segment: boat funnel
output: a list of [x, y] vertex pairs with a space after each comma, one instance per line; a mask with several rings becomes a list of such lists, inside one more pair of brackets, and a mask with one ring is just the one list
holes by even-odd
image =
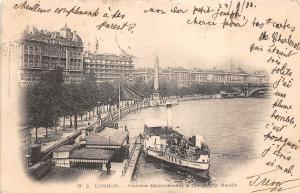
[[203, 136], [201, 135], [196, 135], [195, 138], [195, 144], [196, 148], [197, 146], [201, 148], [201, 147], [204, 143], [205, 142]]
[[168, 129], [172, 129], [172, 104], [169, 102], [166, 103], [167, 111], [167, 125]]

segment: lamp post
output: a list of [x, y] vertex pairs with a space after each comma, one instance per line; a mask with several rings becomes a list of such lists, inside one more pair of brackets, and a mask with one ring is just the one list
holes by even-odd
[[111, 98], [109, 98], [109, 111], [111, 114]]
[[98, 101], [97, 104], [97, 115], [99, 115], [99, 107], [100, 101]]
[[100, 108], [100, 104], [101, 104], [99, 100], [98, 102], [97, 105], [98, 103], [97, 110], [97, 114], [99, 119], [99, 123], [101, 119]]
[[30, 155], [28, 152], [25, 156], [26, 163], [26, 167], [29, 168], [30, 166]]

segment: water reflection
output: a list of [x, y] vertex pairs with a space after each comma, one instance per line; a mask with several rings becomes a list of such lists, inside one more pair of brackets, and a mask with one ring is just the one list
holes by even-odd
[[[265, 118], [269, 114], [270, 100], [266, 98], [237, 98], [235, 99], [210, 99], [180, 102], [180, 104], [173, 107], [173, 125], [178, 126], [177, 130], [187, 136], [191, 136], [194, 134], [202, 134], [211, 150], [211, 166], [210, 170], [211, 178], [211, 182], [215, 182], [220, 180], [234, 170], [237, 165], [245, 164], [252, 159], [256, 158], [257, 154], [253, 146], [255, 135], [258, 130], [262, 129]], [[159, 180], [160, 182], [189, 183], [211, 183], [201, 181], [201, 179], [197, 179], [190, 175], [157, 163], [146, 162], [141, 155], [139, 162], [135, 178], [139, 183], [148, 183], [151, 181]], [[128, 115], [121, 120], [121, 125], [126, 125], [130, 132], [131, 139], [143, 132], [144, 120], [150, 118], [154, 118], [166, 120], [166, 107], [152, 107], [154, 108], [143, 109]]]

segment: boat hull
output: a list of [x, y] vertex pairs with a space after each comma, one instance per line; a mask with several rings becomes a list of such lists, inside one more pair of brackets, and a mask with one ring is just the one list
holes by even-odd
[[153, 162], [167, 164], [165, 165], [170, 166], [167, 168], [174, 170], [180, 170], [202, 179], [210, 179], [209, 170], [209, 163], [202, 164], [201, 168], [191, 167], [178, 164], [180, 163], [175, 163], [170, 160], [166, 159], [164, 156], [160, 156], [148, 150], [143, 148], [143, 153], [146, 160], [152, 160]]

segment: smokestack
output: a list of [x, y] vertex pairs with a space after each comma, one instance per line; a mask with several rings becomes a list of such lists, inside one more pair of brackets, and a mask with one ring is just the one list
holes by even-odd
[[166, 105], [167, 109], [167, 125], [168, 129], [172, 129], [172, 104], [169, 102], [168, 101]]

